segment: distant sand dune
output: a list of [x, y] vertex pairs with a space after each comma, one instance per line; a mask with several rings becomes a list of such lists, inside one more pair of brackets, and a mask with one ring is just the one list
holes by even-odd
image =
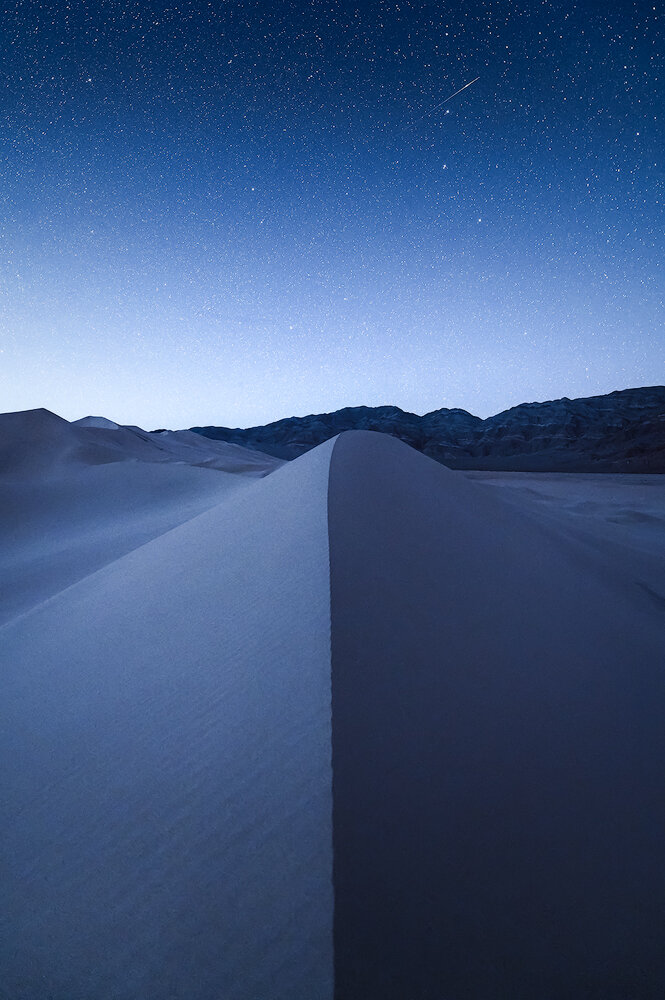
[[144, 543], [216, 504], [231, 490], [238, 489], [280, 466], [279, 460], [223, 442], [210, 442], [188, 431], [151, 435], [139, 429], [131, 430], [100, 418], [71, 424], [46, 410], [0, 415], [0, 548], [4, 570], [0, 582], [0, 625]]

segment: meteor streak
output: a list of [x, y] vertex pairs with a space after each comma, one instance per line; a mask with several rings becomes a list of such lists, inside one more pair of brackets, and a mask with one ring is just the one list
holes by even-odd
[[479, 76], [465, 85], [453, 94], [447, 98], [439, 105], [433, 110], [437, 110], [437, 108], [442, 106], [450, 100], [452, 99], [474, 83], [479, 79]]
[[480, 79], [480, 77], [476, 77], [454, 93], [446, 98], [432, 109], [432, 110], [421, 116], [407, 126], [410, 128], [427, 117], [429, 117], [435, 113], [444, 105]]

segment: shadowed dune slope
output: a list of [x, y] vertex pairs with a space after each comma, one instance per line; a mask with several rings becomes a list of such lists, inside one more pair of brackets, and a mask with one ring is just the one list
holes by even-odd
[[0, 790], [4, 807], [0, 843], [3, 901], [0, 911], [0, 997], [39, 1000], [144, 1000], [149, 997], [183, 1000], [328, 999], [332, 994], [332, 883], [329, 580], [326, 498], [331, 444], [231, 494], [218, 505], [116, 560], [0, 629], [3, 696], [0, 702]]
[[599, 563], [586, 545], [565, 538], [538, 520], [387, 436], [357, 430], [339, 437], [332, 456], [329, 490], [332, 638], [334, 856], [336, 997], [340, 1000], [432, 1000], [442, 998], [662, 997], [665, 988], [662, 835], [665, 822], [662, 776], [665, 771], [665, 633], [662, 609], [646, 594], [626, 553]]

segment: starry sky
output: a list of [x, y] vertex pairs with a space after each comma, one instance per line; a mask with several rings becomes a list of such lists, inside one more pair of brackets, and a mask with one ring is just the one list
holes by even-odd
[[349, 405], [395, 404], [418, 413], [458, 405], [483, 417], [523, 401], [593, 394], [665, 381], [665, 217], [663, 30], [657, 7], [647, 2], [394, 2], [348, 3], [341, 0], [142, 3], [4, 0], [0, 17], [2, 127], [0, 141], [0, 410], [45, 406], [70, 420], [91, 413], [142, 426], [246, 425]]

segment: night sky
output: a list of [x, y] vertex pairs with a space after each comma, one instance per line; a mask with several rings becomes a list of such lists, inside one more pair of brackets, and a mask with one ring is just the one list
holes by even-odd
[[45, 406], [70, 420], [92, 412], [141, 426], [244, 425], [350, 405], [394, 404], [419, 412], [459, 405], [483, 417], [522, 401], [584, 395], [665, 382], [663, 40], [658, 8], [648, 3], [547, 2], [391, 3], [296, 2], [25, 2], [3, 4], [1, 21], [2, 127], [0, 134], [0, 410]]

